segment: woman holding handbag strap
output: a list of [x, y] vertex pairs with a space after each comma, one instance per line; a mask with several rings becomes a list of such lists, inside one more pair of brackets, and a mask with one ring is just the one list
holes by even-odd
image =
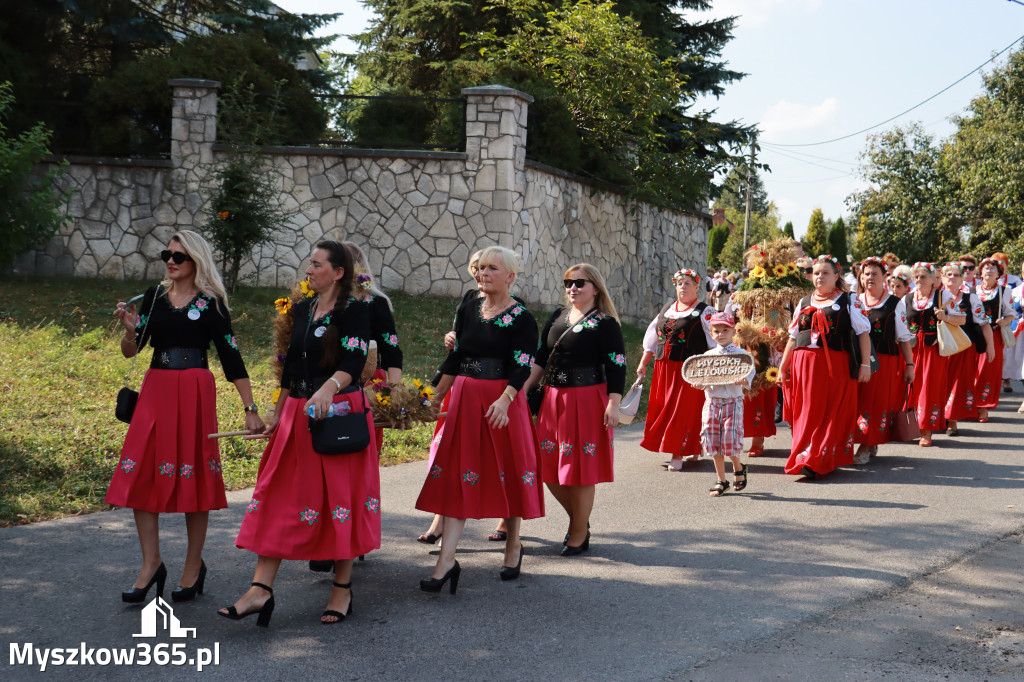
[[979, 357], [982, 361], [993, 362], [995, 351], [991, 327], [982, 303], [975, 294], [963, 291], [963, 271], [959, 263], [948, 263], [941, 270], [943, 287], [952, 297], [946, 311], [944, 323], [962, 328], [975, 346], [949, 357], [948, 371], [949, 393], [945, 408], [945, 415], [947, 422], [947, 435], [958, 436], [958, 420], [973, 420], [978, 418], [977, 397], [975, 390]]
[[249, 379], [232, 330], [226, 294], [207, 242], [195, 232], [183, 230], [174, 234], [160, 256], [166, 265], [166, 277], [160, 286], [148, 289], [140, 309], [148, 313], [137, 317], [131, 307], [119, 302], [115, 315], [126, 331], [119, 346], [124, 357], [134, 358], [147, 341], [155, 350], [144, 380], [118, 463], [105, 499], [107, 503], [133, 509], [144, 562], [132, 588], [122, 593], [122, 600], [134, 604], [145, 600], [149, 587], [155, 583], [160, 596], [168, 573], [161, 559], [159, 540], [159, 513], [184, 512], [189, 544], [180, 582], [170, 597], [175, 601], [188, 601], [203, 590], [207, 570], [202, 558], [210, 511], [227, 507], [218, 444], [206, 436], [217, 431], [215, 378], [208, 368], [206, 353], [211, 340], [215, 346], [227, 379], [234, 384], [243, 403], [246, 429], [253, 432], [263, 431], [263, 424], [254, 403]]
[[919, 262], [914, 264], [911, 272], [915, 285], [915, 289], [904, 297], [908, 318], [908, 329], [918, 339], [912, 351], [916, 377], [909, 403], [916, 406], [919, 427], [921, 431], [920, 446], [927, 447], [933, 445], [932, 433], [943, 429], [945, 425], [944, 407], [948, 396], [948, 370], [949, 358], [940, 355], [937, 337], [937, 323], [948, 319], [944, 309], [953, 297], [939, 285], [937, 272], [933, 263]]
[[618, 420], [618, 410], [625, 383], [625, 350], [615, 308], [609, 296], [604, 279], [593, 265], [582, 263], [569, 267], [564, 276], [567, 305], [555, 311], [544, 327], [536, 360], [524, 390], [528, 392], [544, 377], [545, 391], [536, 422], [544, 482], [569, 516], [569, 526], [561, 552], [561, 556], [573, 556], [588, 550], [590, 541], [589, 521], [597, 484], [614, 481], [612, 431]]
[[1012, 301], [1012, 290], [999, 282], [1003, 274], [1003, 264], [998, 260], [990, 258], [984, 260], [979, 264], [981, 280], [976, 289], [976, 293], [981, 302], [990, 321], [991, 345], [994, 349], [994, 358], [990, 361], [987, 356], [979, 357], [976, 370], [977, 374], [975, 391], [979, 422], [988, 422], [988, 411], [998, 406], [1003, 366], [1004, 347], [1002, 329], [1010, 324], [1014, 316]]

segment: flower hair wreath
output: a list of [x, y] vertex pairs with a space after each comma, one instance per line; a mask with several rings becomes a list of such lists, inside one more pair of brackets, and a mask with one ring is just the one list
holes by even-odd
[[861, 261], [860, 266], [862, 269], [869, 265], [874, 265], [880, 268], [884, 274], [887, 268], [887, 262], [882, 258], [875, 256], [870, 256]]
[[909, 285], [909, 277], [904, 273], [897, 273], [889, 276], [890, 279], [896, 279], [902, 282], [906, 285]]
[[934, 275], [936, 271], [935, 264], [930, 262], [925, 262], [916, 262], [912, 269], [916, 269], [921, 268], [926, 269], [929, 273]]
[[839, 267], [839, 259], [831, 255], [822, 254], [818, 256], [815, 260], [818, 262], [831, 262], [834, 266]]
[[700, 277], [695, 271], [688, 269], [681, 269], [674, 273], [671, 280], [675, 283], [677, 283], [681, 280], [683, 276], [689, 276], [693, 279], [695, 283], [699, 283]]

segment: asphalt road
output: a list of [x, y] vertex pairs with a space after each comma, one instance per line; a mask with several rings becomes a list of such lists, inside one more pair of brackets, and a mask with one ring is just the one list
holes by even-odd
[[[232, 546], [250, 491], [229, 493], [230, 509], [213, 513], [205, 558], [210, 570], [204, 596], [173, 609], [182, 626], [197, 629], [196, 639], [139, 638], [141, 607], [121, 604], [118, 592], [132, 584], [139, 554], [130, 511], [120, 510], [0, 530], [0, 678], [16, 680], [69, 675], [75, 680], [180, 679], [267, 680], [499, 680], [1024, 679], [1024, 610], [1020, 606], [1023, 517], [1021, 383], [987, 423], [963, 425], [957, 439], [940, 437], [930, 450], [911, 444], [885, 446], [869, 465], [842, 469], [825, 479], [809, 483], [781, 472], [790, 440], [788, 427], [768, 442], [768, 455], [751, 461], [750, 486], [717, 500], [706, 495], [715, 478], [709, 460], [678, 474], [662, 471], [663, 458], [638, 448], [642, 425], [618, 430], [616, 438], [616, 483], [599, 486], [590, 553], [572, 559], [558, 556], [567, 519], [549, 495], [548, 517], [524, 523], [526, 552], [519, 581], [499, 581], [500, 545], [485, 540], [493, 521], [469, 522], [459, 554], [463, 572], [457, 596], [422, 594], [417, 585], [433, 566], [432, 548], [413, 541], [430, 520], [412, 507], [426, 473], [425, 461], [382, 469], [383, 548], [355, 566], [354, 613], [346, 622], [325, 628], [317, 621], [328, 596], [329, 578], [308, 571], [304, 562], [286, 562], [275, 585], [277, 607], [269, 630], [217, 617], [216, 608], [232, 603], [250, 581], [255, 557]], [[190, 666], [48, 665], [46, 671], [11, 659], [30, 643], [36, 648], [119, 648], [184, 642], [187, 660], [200, 648], [219, 649], [219, 662], [198, 673]], [[174, 515], [163, 517], [163, 551], [174, 585], [185, 549], [183, 520]]]

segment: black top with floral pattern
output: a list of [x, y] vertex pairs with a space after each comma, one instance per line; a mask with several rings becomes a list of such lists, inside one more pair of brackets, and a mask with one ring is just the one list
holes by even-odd
[[383, 296], [371, 295], [364, 299], [369, 306], [371, 334], [371, 339], [376, 341], [378, 350], [378, 367], [385, 368], [396, 368], [401, 369], [403, 365], [403, 354], [399, 346], [399, 341], [393, 315], [387, 300]]
[[455, 323], [456, 345], [443, 364], [441, 370], [445, 375], [457, 375], [462, 360], [466, 358], [493, 358], [503, 360], [509, 369], [508, 376], [508, 385], [518, 390], [522, 388], [530, 373], [538, 338], [536, 321], [523, 304], [515, 301], [503, 312], [493, 318], [485, 320], [481, 313], [483, 298], [465, 301], [458, 309]]
[[160, 287], [160, 295], [154, 303], [157, 287], [149, 287], [138, 309], [139, 320], [136, 326], [136, 344], [140, 351], [147, 342], [156, 350], [175, 348], [191, 348], [207, 350], [211, 340], [216, 349], [226, 377], [230, 381], [249, 378], [232, 330], [229, 312], [221, 299], [209, 296], [200, 292], [182, 308], [173, 308], [166, 296], [166, 288]]
[[[597, 313], [572, 326], [572, 331], [565, 333], [569, 328], [567, 315], [572, 308], [560, 308], [552, 314], [541, 334], [541, 343], [537, 353], [536, 364], [546, 369], [550, 362], [552, 370], [604, 365], [608, 393], [622, 394], [625, 382], [625, 348], [620, 326], [613, 316]], [[556, 342], [559, 348], [552, 354]]]
[[[316, 299], [302, 301], [294, 306], [294, 323], [280, 382], [281, 388], [290, 388], [293, 382], [327, 376], [342, 370], [358, 380], [366, 361], [370, 324], [369, 306], [353, 304], [351, 300], [338, 317], [332, 312], [317, 319], [311, 319], [312, 306]], [[333, 368], [320, 366], [324, 356], [322, 339], [329, 325], [337, 326], [339, 334], [339, 350], [336, 364]]]

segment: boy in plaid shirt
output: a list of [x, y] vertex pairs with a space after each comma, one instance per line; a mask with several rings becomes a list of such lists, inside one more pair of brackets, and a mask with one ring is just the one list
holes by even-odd
[[[706, 396], [702, 415], [701, 443], [705, 453], [713, 458], [718, 481], [710, 490], [710, 496], [715, 497], [723, 496], [730, 487], [725, 471], [725, 457], [730, 456], [733, 467], [735, 491], [741, 491], [746, 487], [748, 480], [748, 468], [740, 460], [743, 444], [743, 389], [751, 386], [756, 370], [752, 367], [748, 375], [732, 384], [710, 385], [702, 386], [694, 383], [695, 388], [703, 388]], [[729, 313], [718, 313], [709, 318], [711, 337], [718, 345], [697, 357], [711, 357], [724, 354], [745, 353], [742, 349], [732, 343], [735, 332], [735, 323]]]

